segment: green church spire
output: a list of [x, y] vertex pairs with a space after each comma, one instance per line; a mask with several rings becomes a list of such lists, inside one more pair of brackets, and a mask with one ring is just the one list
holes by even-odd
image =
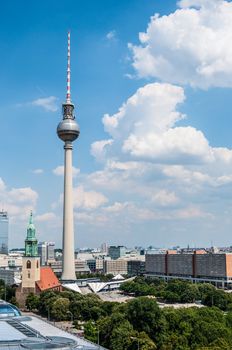
[[29, 222], [27, 229], [27, 236], [25, 240], [25, 256], [29, 256], [33, 257], [38, 256], [38, 242], [36, 236], [36, 231], [35, 227], [33, 223], [33, 215], [31, 211]]

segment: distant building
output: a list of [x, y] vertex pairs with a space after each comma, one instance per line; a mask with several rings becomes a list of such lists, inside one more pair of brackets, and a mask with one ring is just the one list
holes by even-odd
[[145, 261], [139, 260], [128, 260], [128, 266], [127, 264], [128, 272], [128, 276], [137, 276], [144, 275], [145, 273]]
[[47, 245], [47, 258], [48, 262], [50, 260], [54, 260], [55, 258], [55, 243], [53, 242], [48, 242]]
[[38, 245], [38, 254], [40, 258], [40, 262], [42, 266], [47, 265], [48, 261], [54, 260], [55, 258], [55, 243], [53, 242], [49, 242], [43, 241], [45, 242], [39, 242]]
[[86, 261], [86, 262], [91, 272], [94, 273], [96, 272], [96, 259], [89, 259], [87, 260]]
[[108, 244], [106, 243], [102, 243], [101, 246], [101, 252], [108, 254]]
[[4, 254], [0, 254], [0, 268], [2, 269], [10, 267], [11, 268], [15, 268], [22, 267], [22, 258], [21, 254], [14, 254], [12, 253], [8, 255]]
[[40, 258], [40, 262], [41, 266], [44, 266], [46, 264], [47, 260], [47, 246], [46, 242], [39, 242], [38, 245], [38, 254]]
[[166, 254], [146, 254], [145, 258], [146, 260], [146, 264], [145, 268], [147, 276], [151, 277], [153, 276], [168, 279], [177, 278], [195, 281], [196, 282], [209, 282], [214, 284], [217, 286], [228, 287], [232, 287], [232, 253], [220, 253], [216, 254], [212, 253], [208, 253], [204, 250], [197, 250], [190, 253], [178, 253], [175, 251], [167, 251]]
[[108, 255], [110, 256], [112, 260], [116, 260], [116, 259], [120, 258], [126, 254], [126, 248], [123, 246], [110, 246], [108, 250]]
[[[85, 260], [75, 259], [75, 273], [78, 274], [83, 274], [90, 273], [90, 270]], [[60, 260], [56, 261], [54, 261], [49, 263], [50, 268], [51, 267], [55, 274], [60, 275], [62, 271], [62, 261]]]
[[20, 270], [5, 268], [7, 269], [0, 269], [0, 280], [4, 280], [5, 284], [11, 286], [15, 284], [19, 284], [21, 280], [21, 272]]
[[0, 211], [0, 254], [8, 254], [8, 238], [9, 224], [8, 215], [6, 211]]
[[127, 273], [127, 265], [128, 261], [126, 260], [119, 259], [117, 260], [104, 260], [103, 266], [104, 266], [103, 272], [106, 274], [111, 274], [115, 275], [119, 274], [126, 275]]

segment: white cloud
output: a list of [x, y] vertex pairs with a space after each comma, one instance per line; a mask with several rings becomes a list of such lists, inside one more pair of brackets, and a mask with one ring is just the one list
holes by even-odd
[[200, 172], [201, 171], [191, 171], [180, 165], [175, 165], [171, 166], [165, 166], [163, 169], [163, 173], [168, 177], [170, 177], [180, 181], [183, 182], [190, 184], [195, 183], [209, 183], [213, 184], [213, 179], [208, 174]]
[[113, 140], [111, 139], [107, 140], [105, 140], [97, 141], [93, 143], [92, 142], [91, 149], [91, 153], [94, 157], [100, 161], [104, 160], [107, 150], [107, 146], [110, 146], [113, 142]]
[[82, 185], [74, 188], [73, 192], [74, 206], [76, 208], [82, 208], [88, 210], [92, 210], [97, 208], [105, 204], [108, 200], [102, 193], [94, 191], [85, 191]]
[[32, 172], [35, 174], [42, 174], [44, 172], [43, 169], [37, 168], [39, 169], [34, 169]]
[[141, 88], [122, 105], [117, 113], [111, 116], [107, 114], [103, 116], [103, 123], [105, 131], [109, 133], [112, 138], [108, 140], [104, 140], [93, 143], [91, 152], [98, 160], [109, 159], [109, 157], [119, 157], [123, 158], [130, 156], [130, 159], [160, 162], [164, 163], [169, 162], [173, 163], [178, 162], [196, 163], [203, 162], [212, 162], [216, 158], [230, 162], [232, 159], [232, 153], [230, 150], [221, 148], [213, 149], [210, 145], [202, 132], [190, 126], [182, 127], [176, 124], [186, 117], [177, 110], [178, 105], [183, 102], [185, 98], [183, 88], [168, 84], [152, 83]]
[[0, 202], [4, 209], [8, 211], [11, 221], [12, 222], [16, 222], [20, 220], [24, 220], [28, 218], [30, 211], [32, 210], [34, 211], [37, 203], [38, 197], [38, 193], [29, 187], [19, 188], [13, 188], [9, 189], [0, 177]]
[[178, 2], [178, 6], [183, 8], [192, 7], [197, 7], [208, 6], [206, 7], [218, 5], [220, 3], [224, 1], [222, 0], [181, 0], [179, 1]]
[[49, 212], [39, 215], [36, 216], [35, 219], [37, 222], [44, 222], [57, 220], [57, 215], [56, 217], [55, 213], [51, 212]]
[[28, 103], [28, 105], [38, 106], [43, 108], [47, 111], [52, 112], [56, 112], [58, 109], [57, 102], [58, 98], [54, 96], [50, 96], [50, 97], [43, 98], [39, 98], [33, 101]]
[[[64, 174], [64, 166], [57, 166], [54, 170], [53, 168], [53, 173], [58, 176], [63, 176]], [[73, 177], [75, 177], [80, 173], [80, 169], [75, 167], [72, 167]]]
[[33, 205], [34, 206], [38, 198], [38, 196], [37, 192], [36, 192], [29, 187], [25, 187], [27, 188], [14, 188], [7, 192], [9, 202], [15, 203], [13, 202], [24, 203], [32, 203]]
[[106, 38], [109, 40], [112, 40], [116, 38], [116, 31], [114, 30], [111, 31], [106, 34]]
[[232, 38], [232, 3], [227, 1], [205, 0], [183, 0], [178, 3], [182, 7], [169, 15], [162, 16], [156, 15], [152, 17], [145, 33], [139, 33], [140, 45], [129, 45], [133, 55], [133, 65], [140, 77], [155, 77], [167, 82], [195, 86], [195, 87], [206, 88], [211, 86], [222, 87], [232, 87], [232, 50], [231, 46]]
[[179, 199], [174, 192], [171, 192], [163, 189], [152, 195], [152, 200], [153, 202], [161, 205], [162, 206], [169, 206], [178, 203]]
[[197, 207], [190, 207], [186, 208], [176, 211], [173, 218], [181, 219], [185, 219], [202, 218], [209, 217], [211, 220], [213, 217], [214, 216], [210, 213], [204, 211]]

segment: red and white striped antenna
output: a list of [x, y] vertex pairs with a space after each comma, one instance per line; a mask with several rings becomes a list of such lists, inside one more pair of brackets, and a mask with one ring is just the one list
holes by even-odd
[[66, 99], [66, 103], [71, 103], [71, 97], [70, 82], [71, 78], [70, 61], [70, 31], [68, 31], [68, 43], [67, 60], [67, 90]]

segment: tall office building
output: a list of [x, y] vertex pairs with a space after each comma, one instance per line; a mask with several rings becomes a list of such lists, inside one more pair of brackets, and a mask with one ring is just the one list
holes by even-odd
[[48, 242], [47, 245], [47, 260], [54, 260], [55, 258], [55, 243], [53, 242]]
[[47, 259], [47, 242], [39, 242], [38, 245], [38, 254], [40, 258], [40, 262], [41, 266], [42, 266], [46, 265]]
[[38, 254], [40, 258], [40, 262], [41, 266], [47, 265], [48, 260], [54, 260], [55, 258], [55, 253], [54, 251], [55, 247], [55, 243], [53, 242], [48, 242], [44, 241], [46, 242], [39, 242], [38, 245]]
[[6, 211], [0, 211], [0, 254], [8, 254], [8, 236], [9, 224], [8, 215]]
[[63, 245], [62, 243], [63, 253], [62, 280], [76, 280], [74, 254], [74, 232], [73, 209], [73, 197], [72, 174], [72, 143], [78, 138], [80, 131], [74, 115], [74, 105], [71, 100], [70, 83], [70, 31], [68, 34], [68, 46], [67, 81], [67, 89], [66, 100], [63, 104], [63, 120], [58, 124], [57, 131], [58, 136], [64, 143], [64, 192], [63, 215]]

